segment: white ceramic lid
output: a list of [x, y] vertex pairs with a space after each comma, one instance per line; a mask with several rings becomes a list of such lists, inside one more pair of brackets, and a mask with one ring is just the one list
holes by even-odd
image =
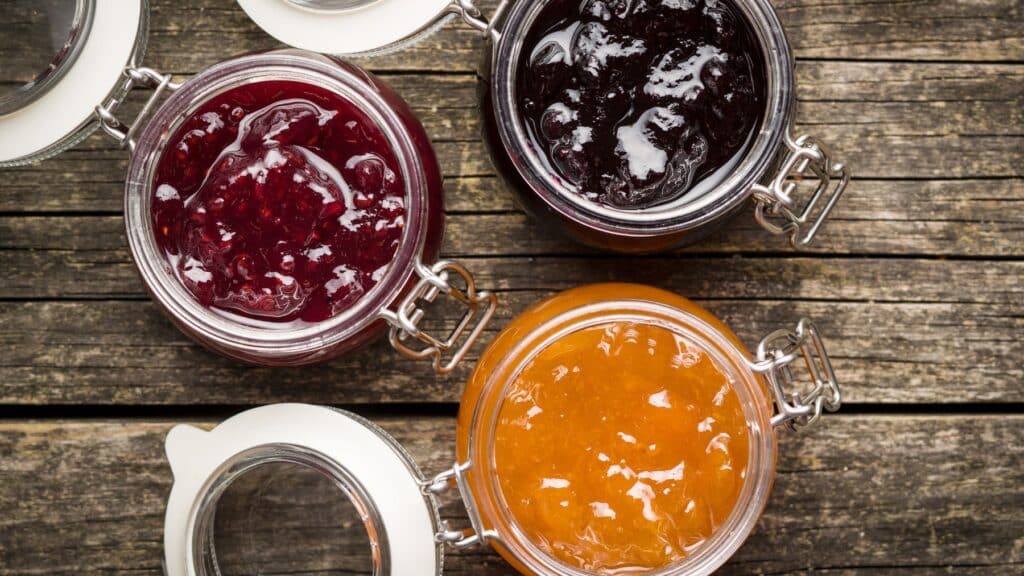
[[66, 70], [44, 91], [37, 91], [13, 110], [0, 116], [0, 166], [17, 165], [43, 159], [74, 145], [90, 133], [97, 125], [94, 108], [125, 87], [124, 70], [141, 52], [145, 43], [148, 0], [111, 1], [103, 0], [77, 0], [77, 5], [88, 5], [91, 16], [86, 23], [88, 28], [81, 31], [73, 60], [66, 61]]
[[377, 52], [395, 48], [428, 32], [445, 21], [444, 15], [449, 11], [451, 0], [237, 0], [239, 4], [253, 21], [273, 37], [293, 47], [334, 55], [348, 55]]
[[278, 404], [248, 410], [227, 420], [209, 432], [187, 425], [176, 426], [167, 434], [166, 449], [174, 479], [166, 510], [164, 539], [166, 576], [195, 576], [193, 541], [200, 503], [229, 463], [240, 455], [261, 448], [286, 445], [301, 448], [342, 469], [358, 483], [380, 521], [385, 535], [381, 544], [392, 576], [432, 576], [440, 573], [441, 551], [435, 539], [438, 519], [436, 504], [421, 491], [422, 478], [411, 459], [391, 437], [371, 423], [349, 413], [325, 407], [302, 404]]

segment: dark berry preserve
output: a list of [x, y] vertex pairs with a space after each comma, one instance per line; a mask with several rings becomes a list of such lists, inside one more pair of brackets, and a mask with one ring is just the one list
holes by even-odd
[[152, 216], [157, 243], [186, 287], [202, 305], [260, 320], [278, 322], [318, 322], [344, 312], [380, 281], [401, 243], [406, 219], [405, 188], [396, 155], [384, 132], [365, 112], [338, 94], [310, 84], [293, 81], [262, 81], [232, 88], [206, 102], [186, 120], [168, 142], [158, 164], [152, 192]]
[[724, 0], [552, 0], [539, 14], [528, 32], [517, 70], [516, 98], [526, 129], [538, 150], [543, 151], [552, 171], [583, 196], [613, 207], [636, 209], [663, 203], [713, 188], [743, 156], [759, 124], [765, 104], [764, 60], [750, 26], [736, 7]]

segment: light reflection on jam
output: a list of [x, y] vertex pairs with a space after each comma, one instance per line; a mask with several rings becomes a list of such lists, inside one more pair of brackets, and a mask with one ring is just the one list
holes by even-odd
[[666, 328], [647, 323], [611, 322], [567, 334], [540, 352], [513, 381], [501, 406], [494, 444], [498, 480], [513, 517], [536, 546], [571, 566], [599, 574], [630, 574], [657, 569], [682, 560], [708, 539], [732, 512], [744, 481], [749, 450], [746, 420], [730, 379], [701, 346]]
[[157, 241], [187, 289], [204, 305], [266, 321], [321, 321], [343, 312], [380, 281], [399, 245], [405, 224], [404, 187], [394, 152], [383, 133], [366, 114], [335, 93], [311, 85], [287, 81], [266, 81], [233, 88], [207, 102], [187, 120], [169, 142], [158, 167], [153, 194], [153, 222]]
[[727, 176], [743, 154], [764, 106], [763, 58], [741, 13], [728, 0], [551, 0], [531, 26], [518, 72], [517, 93], [518, 105], [530, 133], [554, 170], [587, 198], [621, 208], [640, 208], [677, 199], [707, 180], [705, 190]]

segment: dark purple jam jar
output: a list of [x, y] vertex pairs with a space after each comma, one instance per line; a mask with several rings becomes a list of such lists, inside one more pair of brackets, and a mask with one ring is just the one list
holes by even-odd
[[790, 135], [794, 107], [793, 58], [777, 15], [766, 0], [511, 0], [503, 4], [487, 31], [494, 51], [485, 66], [482, 84], [485, 138], [500, 177], [527, 212], [577, 240], [599, 248], [625, 252], [654, 252], [697, 242], [754, 198], [756, 218], [772, 233], [789, 235], [794, 248], [808, 246], [845, 189], [850, 178], [844, 165], [834, 162], [819, 141]]

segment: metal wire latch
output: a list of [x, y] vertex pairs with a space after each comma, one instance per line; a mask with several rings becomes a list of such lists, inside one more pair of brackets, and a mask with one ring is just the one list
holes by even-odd
[[[173, 92], [179, 88], [181, 84], [172, 82], [170, 75], [164, 75], [150, 68], [129, 66], [125, 68], [126, 84], [125, 95], [121, 97], [115, 96], [95, 108], [95, 112], [99, 119], [101, 128], [108, 134], [116, 139], [122, 148], [126, 147], [133, 152], [135, 147], [135, 135], [144, 124], [145, 120], [159, 102], [162, 95], [166, 92]], [[142, 109], [130, 125], [123, 124], [114, 114], [123, 102], [129, 92], [136, 87], [154, 88], [153, 92]]]
[[454, 530], [449, 528], [447, 521], [443, 522], [441, 530], [435, 535], [436, 541], [459, 549], [477, 545], [487, 540], [497, 540], [498, 536], [496, 532], [484, 529], [482, 521], [476, 508], [466, 475], [472, 466], [471, 462], [457, 463], [451, 468], [442, 472], [422, 485], [425, 494], [437, 496], [448, 491], [453, 484], [458, 488], [460, 498], [467, 512], [471, 528], [460, 530]]
[[[807, 319], [801, 319], [794, 333], [784, 329], [771, 333], [760, 342], [752, 368], [766, 377], [778, 411], [771, 420], [773, 427], [785, 426], [794, 431], [817, 422], [825, 409], [831, 412], [838, 410], [841, 404], [841, 395], [829, 357], [815, 325]], [[792, 367], [793, 362], [802, 357], [813, 381], [813, 386], [810, 391], [803, 393], [797, 390], [790, 391], [795, 383]]]
[[[851, 177], [844, 164], [835, 162], [823, 144], [809, 136], [805, 135], [793, 140], [787, 133], [786, 146], [791, 150], [777, 176], [766, 186], [758, 184], [754, 186], [754, 196], [757, 202], [755, 216], [758, 222], [771, 233], [779, 235], [789, 234], [791, 244], [796, 248], [804, 248], [812, 243], [817, 233], [848, 186]], [[802, 209], [798, 209], [793, 194], [803, 180], [811, 178], [817, 179], [817, 187]]]
[[474, 4], [473, 0], [451, 0], [450, 11], [459, 15], [470, 26], [478, 31], [495, 43], [500, 39], [500, 34], [495, 27], [495, 23], [499, 20], [504, 12], [511, 3], [511, 0], [502, 0], [490, 18], [484, 17], [480, 9]]
[[[400, 304], [396, 313], [386, 309], [381, 315], [390, 325], [389, 339], [393, 347], [406, 356], [413, 359], [432, 358], [434, 370], [441, 375], [449, 374], [462, 360], [479, 337], [493, 316], [497, 305], [497, 297], [489, 291], [478, 291], [473, 277], [462, 265], [453, 261], [443, 260], [428, 268], [420, 262], [416, 262], [416, 269], [421, 279]], [[421, 330], [418, 325], [425, 313], [420, 301], [434, 302], [439, 294], [444, 294], [453, 298], [465, 308], [465, 312], [455, 328], [442, 340]], [[406, 343], [411, 339], [417, 340], [424, 345], [418, 349]], [[453, 275], [462, 280], [462, 288], [450, 281]], [[444, 363], [444, 354], [454, 351], [450, 359]]]

